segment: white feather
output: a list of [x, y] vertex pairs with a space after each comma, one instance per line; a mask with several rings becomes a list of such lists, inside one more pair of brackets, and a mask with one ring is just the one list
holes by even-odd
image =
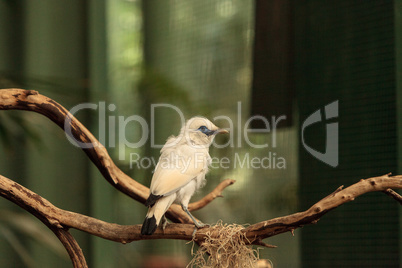
[[219, 130], [214, 124], [207, 119], [202, 117], [195, 117], [187, 121], [186, 125], [182, 127], [180, 133], [177, 137], [173, 136], [169, 137], [165, 145], [161, 150], [161, 154], [152, 179], [150, 190], [153, 195], [162, 196], [149, 210], [147, 214], [147, 218], [155, 216], [157, 226], [169, 206], [174, 202], [181, 204], [183, 208], [187, 208], [192, 195], [205, 184], [205, 176], [208, 171], [208, 165], [212, 162], [208, 150], [214, 138], [215, 134], [208, 135], [199, 130], [202, 125], [213, 131]]

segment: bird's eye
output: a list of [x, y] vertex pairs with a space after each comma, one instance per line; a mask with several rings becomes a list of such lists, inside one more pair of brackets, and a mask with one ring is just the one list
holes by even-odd
[[205, 126], [201, 126], [200, 125], [199, 130], [203, 131], [207, 130], [207, 127]]

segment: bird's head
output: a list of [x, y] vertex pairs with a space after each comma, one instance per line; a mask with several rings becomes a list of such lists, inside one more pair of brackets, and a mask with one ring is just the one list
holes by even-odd
[[188, 142], [194, 145], [203, 146], [209, 146], [212, 142], [215, 136], [216, 135], [222, 133], [228, 133], [227, 129], [221, 129], [214, 125], [211, 121], [206, 118], [202, 117], [194, 117], [189, 119], [183, 127], [181, 131], [181, 135], [184, 135]]

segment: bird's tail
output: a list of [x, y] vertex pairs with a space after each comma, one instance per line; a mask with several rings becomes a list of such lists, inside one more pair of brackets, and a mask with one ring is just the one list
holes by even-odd
[[156, 219], [154, 215], [151, 217], [149, 219], [147, 215], [143, 223], [141, 230], [141, 234], [144, 235], [152, 235], [155, 231], [157, 227]]
[[160, 222], [161, 219], [167, 210], [176, 198], [176, 194], [172, 194], [172, 195], [161, 198], [155, 202], [155, 204], [151, 207], [149, 209], [142, 226], [141, 233], [143, 235], [152, 235], [155, 231]]

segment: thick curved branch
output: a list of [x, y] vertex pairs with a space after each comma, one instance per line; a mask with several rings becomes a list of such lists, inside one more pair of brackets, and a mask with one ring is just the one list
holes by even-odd
[[[76, 243], [72, 241], [73, 237], [66, 237], [66, 231], [70, 228], [74, 228], [102, 238], [122, 243], [128, 243], [133, 241], [149, 239], [173, 239], [192, 240], [192, 235], [194, 228], [194, 224], [167, 224], [165, 231], [159, 229], [151, 236], [145, 236], [141, 235], [141, 225], [132, 225], [128, 226], [105, 222], [91, 217], [61, 209], [55, 206], [46, 199], [17, 183], [1, 175], [0, 176], [0, 195], [21, 207], [32, 214], [39, 219], [57, 235], [64, 245], [68, 244], [68, 252], [73, 251]], [[197, 236], [200, 240], [202, 236], [202, 231]]]
[[[132, 225], [128, 226], [109, 223], [87, 216], [81, 214], [63, 210], [54, 206], [50, 202], [15, 182], [0, 175], [0, 195], [13, 202], [33, 214], [53, 230], [56, 228], [63, 230], [68, 230], [68, 228], [74, 228], [102, 238], [122, 243], [128, 243], [133, 241], [151, 239], [177, 239], [190, 241], [194, 238], [195, 241], [202, 243], [208, 234], [214, 237], [214, 232], [210, 233], [211, 228], [204, 228], [197, 230], [193, 238], [194, 224], [167, 224], [165, 231], [158, 228], [154, 234], [150, 236], [144, 236], [140, 234], [141, 225]], [[333, 193], [324, 198], [305, 211], [278, 218], [273, 219], [254, 224], [244, 229], [246, 235], [247, 243], [261, 245], [270, 246], [261, 241], [266, 238], [282, 233], [294, 230], [305, 225], [315, 223], [325, 214], [335, 208], [354, 199], [359, 196], [366, 193], [376, 191], [383, 191], [390, 188], [398, 189], [402, 189], [402, 176], [395, 176], [391, 177], [386, 175], [379, 177], [371, 178], [363, 180], [344, 189], [340, 187]]]
[[273, 219], [254, 224], [245, 229], [246, 235], [251, 240], [260, 238], [261, 239], [267, 238], [285, 232], [292, 232], [296, 229], [305, 225], [315, 223], [324, 215], [333, 209], [341, 205], [354, 200], [354, 199], [363, 194], [376, 191], [384, 191], [391, 188], [396, 189], [402, 189], [402, 176], [400, 175], [390, 177], [388, 173], [387, 175], [362, 180], [344, 189], [343, 186], [339, 187], [335, 192], [327, 196], [315, 204], [306, 211], [297, 213], [287, 216]]
[[[36, 91], [31, 90], [13, 89], [2, 89], [0, 92], [0, 110], [23, 110], [32, 111], [44, 115], [65, 131], [71, 133], [73, 139], [84, 144], [87, 148], [83, 149], [90, 159], [97, 167], [105, 178], [113, 185], [121, 191], [138, 201], [143, 202], [147, 197], [148, 188], [133, 180], [121, 171], [114, 163], [111, 159], [106, 149], [92, 134], [88, 129], [84, 126], [60, 104], [49, 98], [40, 94]], [[65, 128], [66, 120], [68, 122], [69, 132]]]
[[[137, 182], [123, 172], [118, 168], [110, 157], [105, 147], [93, 136], [91, 132], [74, 117], [70, 112], [57, 102], [45, 96], [40, 94], [36, 91], [19, 89], [2, 89], [0, 92], [0, 110], [23, 110], [32, 111], [44, 115], [55, 123], [74, 139], [82, 144], [82, 148], [89, 158], [96, 166], [107, 181], [118, 190], [138, 201], [144, 203], [149, 194], [149, 188]], [[184, 213], [180, 206], [174, 204], [167, 212], [167, 216], [172, 222], [187, 223], [193, 223], [188, 215]], [[209, 194], [201, 203], [191, 204], [189, 206], [198, 209], [212, 201]]]

